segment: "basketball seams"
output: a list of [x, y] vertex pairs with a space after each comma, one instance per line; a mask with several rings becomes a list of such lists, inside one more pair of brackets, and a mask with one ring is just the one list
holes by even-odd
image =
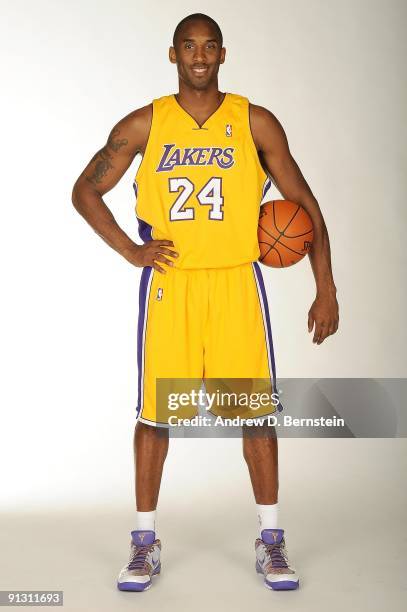
[[308, 231], [303, 234], [293, 236], [289, 236], [285, 234], [281, 234], [277, 239], [273, 235], [260, 225], [259, 226], [260, 229], [274, 240], [274, 243], [271, 245], [270, 243], [259, 240], [259, 244], [267, 244], [272, 248], [278, 243], [291, 251], [300, 255], [303, 255], [302, 251], [297, 251], [281, 241], [282, 238], [286, 238], [290, 239], [308, 235], [308, 234], [312, 234], [313, 230]]
[[301, 206], [297, 204], [297, 209], [287, 224], [285, 228], [281, 231], [278, 226], [277, 224], [276, 215], [276, 210], [275, 201], [272, 202], [273, 218], [274, 224], [276, 228], [279, 232], [280, 234], [284, 234], [287, 229], [294, 219], [296, 215], [297, 215], [301, 208]]
[[[278, 256], [280, 260], [280, 267], [283, 267], [283, 262], [281, 256], [279, 252], [274, 246], [275, 245], [270, 246], [269, 244], [270, 247], [266, 253], [264, 253], [264, 255], [260, 257], [260, 261], [263, 261], [272, 250], [276, 251], [275, 252]], [[263, 244], [267, 244], [269, 243], [265, 243]]]
[[[313, 233], [312, 224], [306, 211], [298, 204], [284, 200], [274, 200], [265, 204], [265, 215], [260, 215], [258, 227], [258, 240], [261, 253], [259, 261], [275, 267], [287, 267], [295, 263], [304, 257], [307, 251], [305, 244], [307, 239], [312, 243]], [[289, 234], [289, 229], [298, 215], [298, 219], [295, 223], [300, 232], [292, 235]], [[285, 219], [283, 227], [279, 226], [277, 219], [280, 213]], [[301, 232], [305, 223], [308, 227], [311, 222], [311, 228]], [[300, 243], [302, 238], [304, 241], [304, 247]]]
[[[304, 252], [302, 251], [298, 251], [292, 248], [291, 248], [282, 242], [278, 241], [278, 246], [286, 249], [292, 253], [293, 253], [302, 257], [304, 256]], [[269, 246], [269, 250], [265, 254], [260, 257], [260, 261], [261, 260], [273, 249], [275, 249], [276, 253], [279, 253], [278, 249], [276, 249], [274, 244], [272, 245], [269, 243], [263, 241], [259, 241], [259, 244], [263, 244]]]

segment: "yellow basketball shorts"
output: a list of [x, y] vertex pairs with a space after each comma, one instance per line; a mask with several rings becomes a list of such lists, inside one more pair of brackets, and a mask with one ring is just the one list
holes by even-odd
[[[169, 383], [161, 389], [179, 390], [185, 387], [185, 381], [193, 381], [190, 386], [198, 389], [203, 384], [214, 393], [219, 385], [222, 391], [239, 389], [247, 391], [260, 388], [253, 381], [267, 381], [270, 394], [276, 391], [276, 376], [271, 327], [266, 293], [260, 267], [257, 262], [250, 262], [233, 267], [210, 269], [182, 269], [166, 266], [166, 274], [162, 274], [149, 267], [144, 268], [140, 280], [137, 360], [138, 364], [138, 394], [137, 417], [146, 424], [168, 426], [168, 417], [175, 409], [169, 407], [159, 390], [159, 384]], [[249, 415], [240, 392], [234, 412], [211, 409], [212, 414]], [[177, 416], [185, 418], [197, 415], [196, 407], [186, 402], [176, 409]], [[280, 404], [272, 405], [266, 403], [249, 414], [254, 417], [271, 415]], [[239, 381], [245, 384], [236, 386]]]

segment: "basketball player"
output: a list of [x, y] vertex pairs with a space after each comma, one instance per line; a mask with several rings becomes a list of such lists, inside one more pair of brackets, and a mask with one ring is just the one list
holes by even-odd
[[[96, 232], [131, 264], [141, 268], [138, 351], [138, 418], [134, 439], [137, 511], [135, 528], [131, 535], [130, 560], [119, 574], [118, 589], [140, 591], [150, 588], [153, 575], [160, 573], [160, 541], [156, 537], [155, 517], [163, 466], [168, 451], [168, 431], [156, 403], [156, 378], [271, 378], [275, 385], [275, 369], [267, 300], [258, 260], [257, 228], [260, 203], [271, 177], [284, 198], [302, 205], [313, 219], [314, 244], [309, 256], [316, 283], [316, 297], [308, 313], [308, 332], [314, 329], [313, 342], [319, 345], [338, 329], [338, 307], [331, 267], [328, 233], [317, 202], [290, 153], [283, 127], [271, 112], [248, 102], [246, 97], [218, 90], [218, 68], [225, 60], [222, 33], [216, 22], [204, 14], [191, 14], [177, 25], [169, 52], [169, 61], [178, 67], [179, 93], [162, 97], [122, 118], [113, 128], [104, 147], [95, 154], [74, 185], [72, 203]], [[278, 441], [273, 428], [251, 428], [243, 426], [243, 453], [250, 473], [260, 525], [259, 536], [255, 543], [257, 572], [263, 574], [266, 587], [274, 589], [296, 589], [300, 579], [288, 561], [283, 528], [278, 518]], [[120, 228], [102, 198], [126, 172], [138, 152], [143, 157], [135, 179], [140, 236], [145, 243], [139, 246]]]

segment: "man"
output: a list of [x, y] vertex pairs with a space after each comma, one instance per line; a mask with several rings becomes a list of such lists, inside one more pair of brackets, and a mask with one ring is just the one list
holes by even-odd
[[[104, 147], [95, 154], [74, 185], [72, 200], [76, 209], [111, 247], [134, 265], [143, 268], [140, 291], [138, 354], [139, 376], [138, 420], [135, 430], [135, 456], [137, 513], [136, 528], [132, 533], [130, 559], [119, 575], [118, 589], [137, 591], [149, 589], [152, 576], [160, 572], [160, 543], [155, 534], [155, 515], [163, 467], [168, 448], [168, 428], [157, 404], [155, 379], [208, 378], [272, 378], [275, 386], [274, 359], [266, 296], [258, 263], [257, 226], [260, 202], [265, 192], [269, 175], [285, 198], [302, 205], [312, 217], [315, 241], [309, 256], [316, 283], [316, 297], [308, 313], [308, 332], [314, 328], [313, 342], [319, 345], [338, 329], [338, 307], [330, 260], [329, 238], [319, 206], [290, 153], [284, 130], [272, 113], [235, 94], [223, 93], [218, 90], [218, 69], [225, 59], [222, 34], [215, 20], [201, 13], [185, 17], [177, 26], [169, 53], [170, 62], [177, 65], [180, 91], [130, 113], [114, 126]], [[260, 523], [260, 536], [256, 541], [256, 570], [264, 576], [265, 586], [274, 589], [295, 589], [300, 580], [288, 561], [283, 530], [278, 520], [278, 447], [274, 429], [259, 427], [255, 436], [252, 428], [243, 427], [243, 450], [250, 474]], [[102, 198], [122, 177], [138, 152], [143, 158], [134, 183], [142, 246], [135, 244], [118, 225]]]

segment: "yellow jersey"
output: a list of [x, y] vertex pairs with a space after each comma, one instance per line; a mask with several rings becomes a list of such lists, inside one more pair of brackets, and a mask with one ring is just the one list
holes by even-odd
[[143, 158], [135, 176], [136, 210], [142, 240], [161, 239], [172, 240], [179, 257], [174, 262], [174, 267], [190, 269], [231, 267], [258, 260], [259, 254], [257, 231], [260, 202], [271, 183], [260, 163], [250, 128], [248, 99], [236, 94], [226, 93], [222, 103], [201, 127], [180, 105], [174, 94], [154, 99], [151, 128]]

